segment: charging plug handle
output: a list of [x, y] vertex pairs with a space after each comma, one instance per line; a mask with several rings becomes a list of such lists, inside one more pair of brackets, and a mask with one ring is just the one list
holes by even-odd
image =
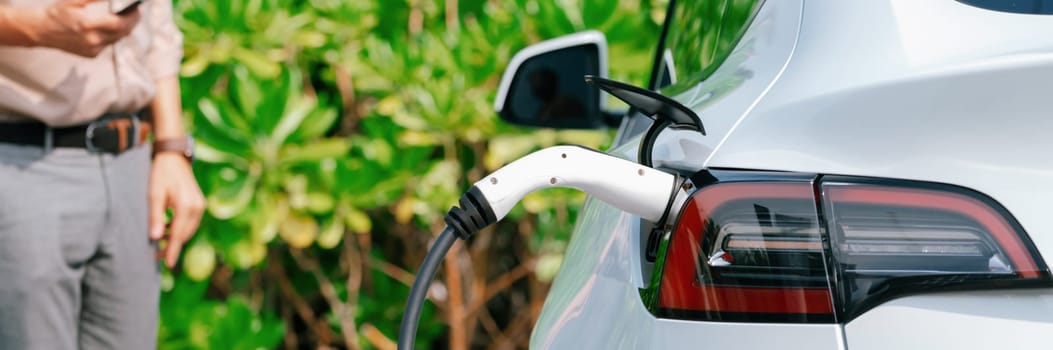
[[666, 211], [671, 192], [677, 183], [676, 176], [623, 159], [581, 146], [552, 146], [525, 156], [501, 168], [474, 184], [491, 207], [497, 220], [501, 219], [527, 194], [539, 189], [555, 187], [575, 188], [622, 210], [639, 216], [649, 221], [658, 221]]

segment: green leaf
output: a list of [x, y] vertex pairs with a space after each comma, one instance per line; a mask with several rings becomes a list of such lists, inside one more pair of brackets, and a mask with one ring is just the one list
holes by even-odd
[[299, 69], [284, 69], [279, 80], [258, 80], [257, 84], [264, 86], [265, 97], [260, 110], [256, 115], [257, 127], [262, 136], [274, 140], [279, 140], [272, 136], [285, 115], [292, 109], [291, 104], [298, 103], [303, 99], [311, 99], [315, 97], [304, 96], [302, 90], [303, 78]]
[[221, 150], [221, 148], [210, 145], [206, 139], [200, 139], [195, 141], [194, 154], [195, 161], [201, 161], [210, 163], [225, 164], [232, 164], [241, 167], [245, 167], [248, 163], [245, 159], [238, 155]]
[[291, 164], [312, 161], [317, 161], [328, 158], [332, 158], [346, 155], [349, 152], [351, 145], [346, 139], [338, 138], [331, 138], [317, 141], [304, 145], [287, 145], [281, 149], [280, 156], [280, 161], [284, 164]]
[[369, 233], [372, 229], [372, 222], [368, 215], [357, 209], [353, 208], [349, 208], [344, 218], [346, 222], [347, 227], [354, 232], [362, 234]]
[[219, 183], [213, 185], [216, 191], [208, 194], [207, 199], [208, 204], [207, 208], [210, 214], [219, 219], [229, 219], [241, 213], [249, 204], [255, 192], [257, 183], [259, 179], [258, 175], [241, 173], [231, 168], [227, 168], [222, 170], [230, 174], [226, 180], [223, 175], [218, 179]]
[[[243, 115], [255, 115], [261, 112], [261, 106], [264, 99], [263, 88], [250, 74], [249, 70], [243, 66], [236, 66], [233, 71], [233, 79], [230, 80], [230, 89], [234, 98], [233, 101]], [[240, 122], [235, 125], [241, 132], [251, 132], [252, 128], [248, 127], [244, 122], [244, 118], [238, 118]]]
[[271, 191], [260, 191], [257, 195], [256, 203], [260, 210], [252, 216], [250, 228], [251, 230], [251, 240], [260, 243], [268, 243], [277, 235], [278, 229], [281, 223], [289, 214], [290, 208], [288, 200], [284, 194], [269, 192]]
[[230, 126], [237, 123], [233, 121], [237, 119], [236, 112], [229, 108], [229, 103], [225, 101], [215, 101], [210, 98], [199, 99], [195, 115], [194, 132], [200, 141], [218, 150], [221, 149], [225, 152], [239, 154], [247, 153], [250, 149], [248, 135]]
[[207, 279], [211, 276], [216, 264], [216, 258], [215, 251], [210, 244], [202, 240], [195, 240], [195, 243], [191, 244], [185, 252], [182, 261], [182, 268], [189, 278], [196, 281], [202, 281]]
[[183, 77], [194, 77], [205, 71], [211, 63], [205, 55], [198, 54], [198, 55], [187, 56], [180, 67], [180, 75]]
[[306, 98], [301, 98], [290, 102], [293, 104], [287, 105], [287, 109], [282, 115], [270, 136], [271, 141], [279, 144], [284, 143], [289, 136], [299, 128], [302, 123], [317, 105], [317, 100]]
[[337, 246], [342, 241], [344, 233], [344, 222], [339, 218], [334, 217], [326, 221], [321, 230], [318, 236], [317, 241], [318, 246], [324, 249], [331, 249]]
[[314, 139], [322, 136], [332, 128], [337, 118], [338, 114], [336, 110], [328, 108], [316, 108], [310, 112], [293, 135], [296, 141]]
[[335, 206], [335, 200], [332, 194], [324, 192], [309, 192], [307, 195], [307, 203], [306, 207], [307, 211], [313, 214], [324, 214], [332, 212]]
[[278, 77], [282, 69], [278, 63], [271, 60], [265, 55], [259, 52], [249, 50], [239, 47], [234, 47], [231, 52], [233, 57], [242, 63], [254, 74], [262, 78], [273, 78]]
[[314, 243], [319, 232], [319, 224], [312, 218], [305, 215], [293, 213], [280, 225], [279, 233], [283, 240], [292, 247], [297, 248], [305, 248]]
[[267, 252], [266, 246], [261, 242], [257, 242], [246, 240], [242, 240], [230, 247], [227, 260], [239, 269], [248, 269], [262, 262], [266, 256]]

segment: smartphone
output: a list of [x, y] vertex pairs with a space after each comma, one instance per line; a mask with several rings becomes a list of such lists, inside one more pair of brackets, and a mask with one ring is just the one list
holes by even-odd
[[128, 15], [129, 14], [134, 11], [142, 4], [144, 0], [136, 0], [131, 3], [115, 13], [116, 14], [120, 16]]

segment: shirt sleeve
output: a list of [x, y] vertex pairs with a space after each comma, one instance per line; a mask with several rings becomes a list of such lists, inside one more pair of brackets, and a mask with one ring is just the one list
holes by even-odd
[[178, 74], [183, 55], [183, 35], [175, 24], [173, 18], [173, 9], [172, 0], [155, 0], [147, 2], [150, 6], [146, 15], [151, 34], [151, 44], [147, 56], [147, 66], [154, 80], [171, 76]]

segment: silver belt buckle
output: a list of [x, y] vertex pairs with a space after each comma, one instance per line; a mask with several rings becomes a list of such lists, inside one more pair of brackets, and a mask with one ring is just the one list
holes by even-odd
[[91, 122], [88, 125], [85, 132], [85, 148], [91, 153], [99, 153], [102, 151], [94, 145], [93, 141], [95, 133], [95, 129], [100, 122], [106, 122], [110, 119], [104, 117]]
[[45, 154], [49, 153], [53, 150], [54, 146], [54, 134], [53, 129], [49, 126], [45, 124], [44, 129], [44, 139], [43, 150]]

